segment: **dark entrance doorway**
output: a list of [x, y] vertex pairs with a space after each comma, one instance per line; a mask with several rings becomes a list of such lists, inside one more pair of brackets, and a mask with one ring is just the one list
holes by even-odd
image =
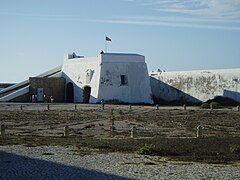
[[85, 88], [84, 86], [83, 95], [83, 103], [89, 103], [91, 92], [91, 87], [87, 86]]
[[69, 103], [73, 103], [74, 101], [74, 94], [73, 83], [69, 82], [67, 85], [66, 92], [66, 102]]

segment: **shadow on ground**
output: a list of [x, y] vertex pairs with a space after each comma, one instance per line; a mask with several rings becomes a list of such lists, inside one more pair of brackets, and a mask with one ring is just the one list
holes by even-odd
[[74, 179], [113, 179], [126, 180], [129, 178], [126, 178], [110, 174], [108, 174], [92, 170], [70, 166], [65, 165], [47, 161], [43, 160], [35, 159], [24, 156], [17, 155], [0, 151], [0, 179], [12, 179], [10, 180], [19, 179], [30, 180], [34, 179], [38, 180], [39, 179]]

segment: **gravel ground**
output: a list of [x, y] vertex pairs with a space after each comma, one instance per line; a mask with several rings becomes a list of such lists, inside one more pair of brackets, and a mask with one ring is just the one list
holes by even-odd
[[103, 154], [96, 152], [94, 152], [88, 155], [81, 156], [78, 152], [78, 148], [71, 146], [66, 147], [58, 146], [47, 146], [27, 147], [19, 145], [14, 145], [10, 146], [0, 146], [0, 179], [71, 179], [240, 179], [240, 163], [230, 164], [226, 165], [220, 164], [210, 164], [191, 162], [183, 162], [170, 160], [164, 157], [152, 156], [144, 156], [132, 154], [120, 153], [113, 153]]

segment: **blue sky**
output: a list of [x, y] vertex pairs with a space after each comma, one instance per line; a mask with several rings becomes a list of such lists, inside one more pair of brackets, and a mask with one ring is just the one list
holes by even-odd
[[137, 53], [145, 55], [149, 71], [159, 68], [168, 71], [207, 69], [240, 68], [240, 0], [89, 0], [85, 1], [81, 0], [43, 0], [39, 1], [29, 0], [1, 0], [0, 5], [0, 82], [17, 82], [28, 79], [28, 77], [36, 75], [62, 64], [64, 54], [70, 53], [74, 52], [79, 55], [90, 56], [96, 56], [103, 49], [104, 51], [105, 36], [109, 36], [112, 40], [108, 45], [108, 52], [116, 52]]

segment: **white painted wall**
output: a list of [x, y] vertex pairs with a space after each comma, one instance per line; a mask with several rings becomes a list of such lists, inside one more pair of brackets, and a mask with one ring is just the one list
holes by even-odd
[[[82, 57], [78, 58], [70, 58], [67, 56], [65, 56], [64, 63], [62, 69], [62, 75], [66, 80], [66, 86], [68, 82], [72, 82], [74, 86], [74, 102], [83, 102], [83, 90], [85, 86], [90, 86], [91, 88], [91, 92], [90, 103], [95, 103], [97, 102], [98, 94], [100, 71], [101, 57], [100, 55], [96, 57], [90, 57], [86, 58]], [[91, 80], [89, 83], [86, 78], [88, 69], [93, 71]]]
[[[152, 77], [151, 84], [153, 95], [160, 98], [171, 101], [172, 100], [178, 100], [182, 98], [188, 98], [193, 101], [197, 99], [201, 101], [206, 101], [215, 97], [216, 96], [221, 96], [228, 97], [240, 102], [240, 69], [225, 69], [223, 70], [208, 70], [190, 71], [168, 72], [151, 72], [150, 75]], [[176, 93], [178, 89], [184, 93]], [[192, 100], [190, 96], [194, 97]], [[187, 96], [184, 95], [185, 92]]]
[[[150, 81], [148, 74], [147, 66], [145, 62], [145, 57], [140, 55], [134, 54], [102, 54], [102, 65], [100, 81], [99, 94], [99, 100], [103, 99], [106, 101], [112, 100], [116, 100], [121, 102], [134, 103], [147, 103], [152, 104], [153, 102], [151, 98], [151, 94]], [[127, 79], [127, 85], [121, 85], [121, 75], [126, 75]]]
[[[117, 100], [121, 102], [132, 103], [153, 103], [151, 97], [151, 93], [150, 82], [146, 63], [145, 62], [145, 57], [140, 55], [134, 54], [115, 54], [108, 53], [106, 54], [98, 55], [97, 57], [87, 58], [82, 57], [78, 58], [74, 58], [71, 56], [65, 56], [64, 64], [62, 70], [63, 77], [66, 78], [66, 84], [71, 81], [74, 85], [74, 98], [75, 102], [83, 102], [83, 90], [85, 86], [91, 86], [91, 92], [90, 103], [97, 103], [104, 99], [105, 101], [112, 100]], [[127, 85], [121, 85], [121, 80], [120, 75], [126, 75], [128, 83]], [[86, 75], [86, 74], [90, 72], [92, 73], [92, 77], [90, 82]]]

